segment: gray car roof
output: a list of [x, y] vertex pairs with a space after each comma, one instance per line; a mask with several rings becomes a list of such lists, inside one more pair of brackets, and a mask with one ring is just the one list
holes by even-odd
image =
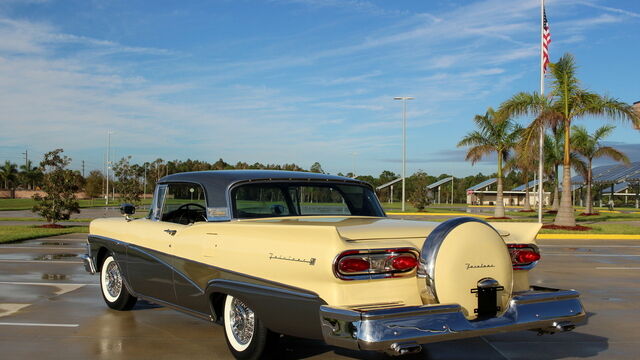
[[[306, 172], [267, 170], [213, 170], [211, 171], [183, 172], [169, 175], [162, 178], [158, 181], [158, 184], [164, 184], [174, 182], [190, 182], [202, 185], [206, 194], [208, 207], [213, 208], [212, 212], [220, 213], [220, 211], [226, 211], [226, 218], [231, 216], [230, 204], [228, 204], [227, 193], [230, 187], [235, 184], [256, 181], [289, 181], [312, 182], [326, 182], [355, 184], [372, 188], [370, 184], [359, 180], [340, 176]], [[215, 216], [208, 214], [208, 217], [223, 217], [223, 215]]]

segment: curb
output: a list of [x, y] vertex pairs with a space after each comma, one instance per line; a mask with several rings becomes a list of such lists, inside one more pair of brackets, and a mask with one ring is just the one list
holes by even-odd
[[535, 239], [565, 239], [588, 240], [640, 240], [640, 235], [628, 234], [538, 234]]

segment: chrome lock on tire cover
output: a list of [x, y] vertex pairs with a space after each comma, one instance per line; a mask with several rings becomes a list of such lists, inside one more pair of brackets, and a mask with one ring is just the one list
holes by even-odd
[[496, 281], [501, 290], [497, 292], [496, 306], [501, 310], [496, 315], [501, 315], [507, 308], [512, 291], [513, 271], [511, 259], [505, 243], [497, 231], [490, 225], [483, 221], [473, 218], [465, 217], [452, 219], [444, 222], [437, 226], [430, 234], [424, 243], [421, 253], [419, 272], [419, 276], [426, 278], [426, 286], [430, 301], [441, 304], [447, 304], [452, 303], [460, 305], [468, 319], [476, 319], [479, 300], [477, 294], [470, 289], [477, 289], [481, 280], [488, 278]]

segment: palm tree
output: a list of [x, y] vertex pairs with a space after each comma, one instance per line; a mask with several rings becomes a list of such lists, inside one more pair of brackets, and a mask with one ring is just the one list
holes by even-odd
[[35, 183], [41, 179], [43, 175], [41, 170], [37, 167], [32, 165], [32, 161], [28, 160], [26, 164], [19, 167], [21, 171], [19, 175], [22, 183], [26, 188], [33, 189], [35, 188]]
[[511, 151], [517, 143], [522, 129], [507, 117], [504, 117], [499, 113], [490, 108], [487, 111], [484, 115], [475, 115], [474, 120], [478, 129], [469, 133], [458, 143], [457, 147], [470, 146], [467, 151], [466, 160], [470, 160], [474, 164], [485, 156], [495, 152], [497, 156], [498, 167], [497, 172], [497, 188], [496, 205], [494, 215], [497, 218], [504, 217], [503, 186], [503, 162], [508, 160]]
[[[0, 178], [4, 183], [4, 189], [12, 189], [17, 179], [17, 175], [18, 171], [17, 169], [17, 165], [7, 160], [1, 168], [0, 166]], [[11, 196], [13, 199], [13, 191]]]
[[552, 135], [545, 135], [544, 144], [544, 153], [545, 171], [550, 179], [552, 179], [553, 193], [553, 198], [551, 210], [557, 212], [559, 205], [559, 184], [558, 179], [559, 167], [563, 161], [563, 141], [562, 137], [563, 133], [561, 129], [556, 128], [556, 131], [552, 131]]
[[523, 210], [521, 211], [527, 212], [532, 211], [530, 202], [529, 189], [529, 176], [533, 170], [534, 171], [537, 164], [532, 155], [537, 152], [530, 151], [531, 149], [521, 145], [516, 147], [517, 154], [508, 161], [505, 168], [511, 170], [519, 169], [520, 171], [521, 180], [525, 185], [525, 194]]
[[608, 157], [614, 160], [629, 165], [629, 158], [623, 153], [613, 147], [601, 145], [601, 140], [611, 134], [615, 127], [611, 125], [606, 125], [597, 129], [593, 134], [589, 134], [586, 128], [582, 126], [573, 126], [572, 130], [573, 132], [572, 141], [574, 150], [581, 155], [587, 160], [587, 164], [585, 176], [587, 189], [586, 190], [586, 208], [585, 213], [590, 215], [593, 211], [592, 206], [592, 196], [591, 192], [592, 182], [592, 165], [593, 159], [604, 157]]
[[573, 56], [565, 53], [556, 63], [550, 63], [550, 72], [552, 76], [552, 89], [548, 98], [535, 93], [531, 94], [523, 93], [517, 94], [502, 105], [500, 110], [506, 112], [505, 116], [524, 115], [533, 115], [537, 117], [529, 127], [530, 131], [527, 137], [532, 138], [535, 131], [554, 123], [562, 123], [564, 135], [562, 192], [559, 210], [554, 222], [555, 225], [571, 227], [575, 225], [575, 215], [573, 209], [571, 195], [571, 139], [570, 135], [571, 125], [574, 120], [587, 116], [598, 116], [622, 120], [628, 120], [640, 127], [640, 119], [631, 106], [616, 99], [590, 92], [581, 88], [575, 74], [576, 68]]

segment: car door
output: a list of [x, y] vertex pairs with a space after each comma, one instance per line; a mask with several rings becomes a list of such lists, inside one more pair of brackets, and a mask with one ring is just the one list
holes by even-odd
[[127, 247], [128, 278], [135, 292], [141, 295], [166, 302], [175, 303], [176, 297], [173, 282], [174, 273], [171, 248], [175, 237], [181, 229], [182, 225], [163, 220], [163, 215], [170, 211], [166, 206], [166, 199], [171, 197], [168, 185], [162, 183], [156, 187], [150, 216], [138, 225], [138, 231], [136, 231], [136, 241]]
[[207, 205], [203, 188], [197, 183], [184, 183], [169, 184], [169, 189], [165, 207], [168, 211], [163, 219], [167, 223], [171, 224], [171, 228], [176, 230], [171, 242], [172, 266], [174, 270], [174, 287], [176, 295], [176, 304], [180, 306], [202, 314], [209, 314], [210, 310], [208, 302], [204, 295], [205, 281], [213, 270], [200, 261], [203, 255], [202, 244], [204, 240], [202, 232], [197, 229], [201, 226], [208, 226], [206, 214]]

